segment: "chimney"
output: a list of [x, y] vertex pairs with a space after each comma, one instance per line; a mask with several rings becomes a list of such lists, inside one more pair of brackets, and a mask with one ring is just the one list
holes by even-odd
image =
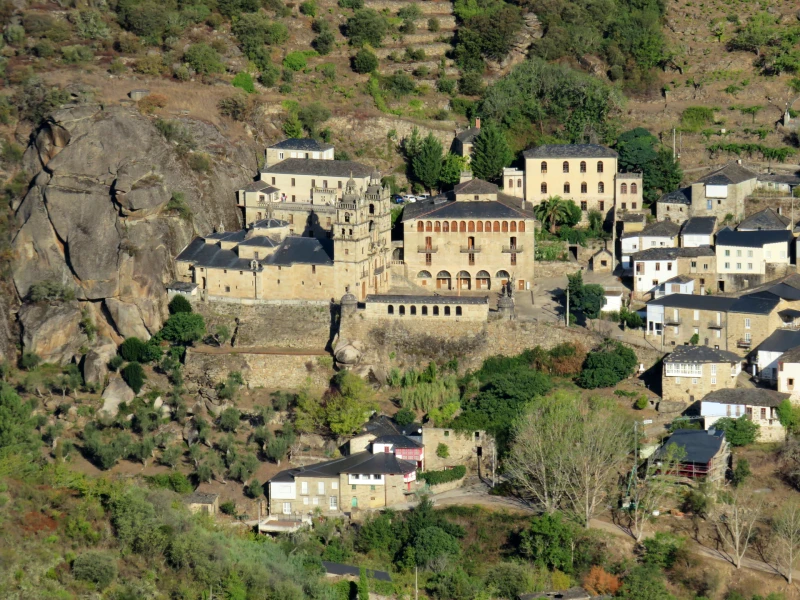
[[460, 179], [459, 183], [464, 183], [473, 179], [473, 177], [472, 172], [467, 170], [468, 171], [462, 171], [460, 174]]
[[475, 120], [475, 128], [480, 129], [481, 125], [481, 121], [480, 117], [476, 117]]

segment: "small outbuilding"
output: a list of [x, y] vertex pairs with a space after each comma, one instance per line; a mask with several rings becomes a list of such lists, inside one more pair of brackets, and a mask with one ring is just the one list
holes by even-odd
[[183, 501], [192, 513], [204, 513], [213, 516], [219, 512], [219, 494], [195, 492], [184, 497]]
[[590, 262], [590, 267], [592, 271], [599, 272], [606, 272], [611, 273], [614, 269], [614, 258], [612, 253], [607, 248], [603, 248], [592, 256]]

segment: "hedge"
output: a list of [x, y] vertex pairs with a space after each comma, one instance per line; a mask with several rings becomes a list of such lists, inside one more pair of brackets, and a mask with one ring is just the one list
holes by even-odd
[[418, 478], [423, 480], [429, 485], [436, 485], [455, 481], [463, 478], [466, 473], [466, 467], [463, 465], [459, 465], [450, 469], [437, 471], [418, 472]]

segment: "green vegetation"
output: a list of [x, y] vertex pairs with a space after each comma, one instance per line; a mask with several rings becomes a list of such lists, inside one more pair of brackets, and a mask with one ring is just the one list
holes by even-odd
[[638, 363], [635, 353], [630, 349], [618, 342], [608, 342], [602, 349], [588, 354], [582, 371], [576, 382], [579, 386], [589, 389], [601, 387], [611, 387], [633, 374]]
[[352, 67], [355, 72], [363, 74], [366, 73], [370, 73], [376, 70], [378, 66], [378, 59], [374, 53], [365, 48], [361, 48], [352, 59]]
[[146, 376], [140, 363], [136, 362], [131, 362], [124, 367], [120, 372], [122, 377], [125, 382], [134, 392], [138, 394], [144, 383]]
[[574, 274], [568, 274], [568, 287], [570, 294], [570, 311], [575, 310], [579, 310], [588, 318], [594, 319], [599, 317], [605, 302], [605, 291], [602, 286], [595, 284], [583, 285], [582, 272], [579, 271]]
[[448, 469], [437, 471], [427, 471], [419, 472], [417, 476], [418, 478], [423, 480], [429, 485], [437, 485], [462, 479], [466, 474], [466, 467], [462, 465], [458, 465]]
[[748, 417], [744, 415], [736, 419], [728, 417], [724, 417], [715, 421], [715, 428], [724, 431], [726, 440], [734, 447], [745, 446], [753, 443], [757, 438], [760, 426], [752, 421]]
[[698, 132], [710, 125], [713, 125], [715, 121], [714, 113], [716, 108], [703, 106], [694, 106], [684, 109], [681, 115], [681, 124], [684, 131], [693, 132]]
[[491, 123], [487, 123], [475, 140], [470, 160], [471, 169], [475, 177], [496, 183], [500, 183], [503, 169], [511, 164], [513, 157], [503, 130]]
[[204, 75], [208, 75], [214, 73], [222, 73], [224, 70], [224, 66], [218, 53], [212, 48], [206, 44], [202, 43], [190, 45], [183, 58], [189, 65], [193, 69], [199, 74]]
[[249, 73], [244, 72], [240, 72], [233, 78], [232, 83], [233, 86], [241, 89], [248, 93], [254, 93], [255, 91], [254, 83], [252, 77]]
[[643, 197], [646, 204], [654, 203], [661, 195], [676, 190], [680, 184], [683, 174], [678, 162], [673, 157], [671, 151], [660, 144], [657, 138], [644, 128], [639, 127], [622, 134], [617, 138], [616, 149], [619, 154], [618, 162], [620, 169], [626, 172], [635, 172], [643, 174]]
[[384, 37], [388, 31], [388, 24], [386, 18], [375, 10], [362, 8], [356, 11], [354, 15], [347, 20], [346, 27], [346, 33], [351, 45], [359, 48], [368, 45], [376, 48], [381, 46]]
[[555, 234], [559, 226], [570, 228], [574, 227], [581, 219], [581, 213], [580, 209], [572, 200], [568, 200], [556, 195], [548, 198], [536, 206], [534, 210], [536, 217], [543, 223], [549, 223], [549, 230], [551, 234]]

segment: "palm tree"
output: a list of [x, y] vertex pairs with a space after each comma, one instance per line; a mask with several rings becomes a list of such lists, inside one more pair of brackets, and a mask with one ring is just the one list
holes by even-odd
[[560, 196], [552, 196], [545, 200], [536, 207], [534, 211], [536, 216], [541, 222], [545, 223], [549, 221], [549, 229], [551, 234], [556, 234], [556, 225], [560, 222], [566, 220], [569, 214], [568, 202]]

